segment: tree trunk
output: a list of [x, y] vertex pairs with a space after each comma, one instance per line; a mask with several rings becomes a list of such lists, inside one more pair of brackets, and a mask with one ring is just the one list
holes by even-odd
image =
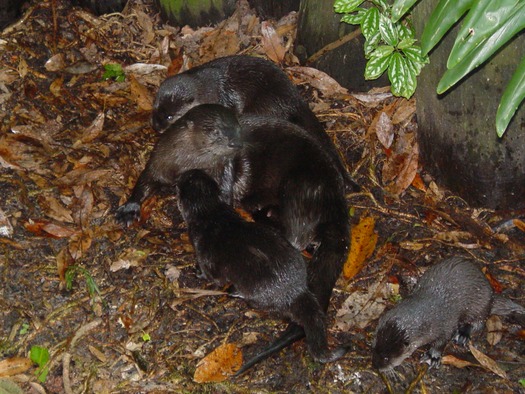
[[[315, 53], [325, 46], [338, 40], [357, 29], [355, 26], [340, 22], [342, 14], [335, 14], [333, 7], [333, 0], [301, 0], [298, 29], [295, 52], [301, 61], [303, 63]], [[364, 57], [363, 48], [364, 39], [361, 33], [357, 37], [342, 45], [325, 53], [317, 60], [306, 65], [314, 67], [325, 72], [335, 79], [343, 86], [352, 91], [365, 91], [375, 86], [383, 86], [390, 85], [385, 75], [378, 80], [370, 81], [364, 80], [364, 72], [366, 61]]]
[[[502, 93], [525, 52], [525, 34], [517, 37], [493, 58], [446, 94], [439, 96], [436, 93], [437, 84], [446, 69], [446, 62], [456, 36], [457, 28], [449, 33], [430, 56], [431, 63], [425, 67], [419, 79], [416, 94], [417, 100], [418, 134], [422, 160], [428, 170], [442, 183], [473, 205], [499, 209], [518, 209], [525, 206], [525, 105], [518, 110], [505, 134], [501, 139], [497, 137], [495, 127], [495, 116]], [[421, 33], [430, 13], [438, 1], [423, 0], [415, 9], [414, 21], [417, 32]]]
[[193, 28], [200, 27], [217, 23], [230, 16], [235, 10], [236, 4], [236, 0], [156, 0], [162, 15], [172, 26], [180, 26], [188, 25]]

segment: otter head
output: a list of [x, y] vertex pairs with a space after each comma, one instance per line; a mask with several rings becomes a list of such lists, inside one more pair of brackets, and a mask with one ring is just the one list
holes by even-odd
[[187, 72], [173, 76], [165, 80], [160, 86], [155, 101], [152, 116], [152, 126], [155, 131], [162, 132], [192, 108], [201, 104], [214, 103], [218, 102], [215, 84], [211, 81], [204, 81], [196, 75]]
[[373, 367], [381, 371], [387, 371], [401, 364], [412, 352], [409, 339], [405, 330], [402, 330], [395, 321], [386, 321], [383, 325], [380, 320], [373, 345], [372, 362]]

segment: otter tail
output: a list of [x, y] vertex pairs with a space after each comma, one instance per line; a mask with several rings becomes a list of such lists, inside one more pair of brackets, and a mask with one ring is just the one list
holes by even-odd
[[502, 316], [506, 316], [516, 323], [525, 328], [525, 308], [522, 306], [500, 295], [495, 295], [493, 301], [491, 312], [491, 314]]

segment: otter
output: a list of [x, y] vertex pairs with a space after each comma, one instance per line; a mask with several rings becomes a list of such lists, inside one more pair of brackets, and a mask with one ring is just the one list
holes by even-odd
[[287, 120], [305, 129], [327, 152], [344, 178], [349, 190], [358, 190], [359, 186], [351, 178], [342, 159], [332, 141], [315, 115], [301, 96], [297, 88], [280, 68], [270, 61], [256, 57], [244, 55], [235, 55], [216, 59], [176, 75], [167, 78], [161, 85], [156, 96], [152, 118], [152, 127], [157, 131], [161, 132], [191, 108], [198, 105], [208, 103], [220, 104], [235, 111], [238, 116], [246, 114], [264, 115]]
[[244, 221], [232, 207], [221, 200], [221, 191], [215, 181], [202, 170], [191, 170], [182, 174], [177, 183], [178, 204], [183, 218], [187, 223], [190, 240], [194, 247], [199, 267], [206, 278], [222, 286], [231, 284], [235, 290], [235, 295], [244, 299], [253, 307], [271, 312], [290, 319], [303, 328], [305, 332], [307, 345], [314, 359], [323, 363], [335, 361], [347, 352], [344, 346], [331, 352], [328, 348], [324, 314], [317, 300], [307, 286], [307, 270], [302, 256], [276, 229], [257, 223]]
[[128, 226], [140, 218], [140, 207], [147, 197], [156, 193], [164, 186], [174, 185], [179, 175], [183, 172], [190, 169], [201, 169], [206, 171], [223, 186], [223, 198], [229, 202], [231, 192], [227, 189], [229, 184], [225, 179], [220, 179], [229, 175], [230, 161], [240, 148], [240, 126], [234, 114], [223, 106], [211, 104], [207, 104], [193, 108], [165, 131], [160, 137], [153, 150], [145, 168], [139, 177], [128, 202], [117, 209], [116, 216], [117, 221]]
[[525, 308], [503, 297], [494, 294], [490, 284], [479, 268], [473, 261], [460, 257], [453, 257], [444, 260], [428, 269], [420, 279], [412, 293], [404, 300], [381, 316], [376, 331], [372, 356], [372, 366], [384, 372], [392, 371], [394, 367], [398, 366], [418, 348], [430, 344], [431, 348], [423, 357], [423, 361], [427, 362], [432, 368], [440, 365], [442, 353], [447, 343], [451, 340], [460, 345], [466, 345], [473, 333], [481, 329], [490, 314], [510, 316], [523, 323], [525, 318]]
[[[332, 291], [347, 256], [350, 242], [349, 231], [349, 214], [346, 202], [344, 179], [327, 153], [300, 127], [287, 121], [266, 116], [245, 115], [240, 118], [242, 147], [229, 158], [221, 160], [209, 155], [214, 161], [205, 165], [190, 162], [194, 156], [190, 146], [188, 151], [178, 152], [180, 147], [175, 138], [162, 143], [163, 149], [155, 149], [136, 185], [129, 199], [117, 212], [117, 221], [128, 225], [139, 216], [141, 203], [161, 185], [174, 185], [180, 173], [173, 171], [159, 173], [180, 153], [190, 161], [185, 163], [185, 169], [198, 168], [207, 170], [232, 202], [241, 206], [257, 220], [262, 220], [261, 212], [271, 215], [270, 220], [297, 251], [311, 248], [312, 258], [307, 265], [308, 287], [317, 299], [323, 312], [327, 311]], [[294, 342], [304, 337], [303, 327], [292, 323], [282, 336], [264, 351], [247, 363], [240, 373]], [[233, 111], [223, 108], [207, 106], [206, 118], [214, 121], [219, 118], [212, 113], [228, 111], [235, 118]], [[202, 129], [197, 118], [191, 131], [198, 132]], [[214, 176], [209, 169], [215, 167], [219, 170]], [[215, 151], [212, 143], [207, 150]]]

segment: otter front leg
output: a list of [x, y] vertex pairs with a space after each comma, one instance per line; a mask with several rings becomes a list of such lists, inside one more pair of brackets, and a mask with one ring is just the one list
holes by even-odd
[[447, 343], [447, 340], [439, 340], [433, 344], [431, 348], [422, 356], [421, 361], [429, 364], [429, 368], [438, 368], [441, 364], [442, 354]]
[[119, 207], [116, 212], [115, 217], [117, 222], [128, 227], [134, 222], [140, 220], [140, 211], [141, 205], [146, 199], [157, 191], [160, 185], [154, 180], [147, 167], [140, 175], [130, 197], [128, 199], [125, 204]]
[[455, 344], [462, 346], [466, 346], [468, 343], [471, 337], [472, 332], [474, 331], [474, 327], [470, 324], [465, 324], [461, 326], [460, 326], [456, 332], [452, 340]]

